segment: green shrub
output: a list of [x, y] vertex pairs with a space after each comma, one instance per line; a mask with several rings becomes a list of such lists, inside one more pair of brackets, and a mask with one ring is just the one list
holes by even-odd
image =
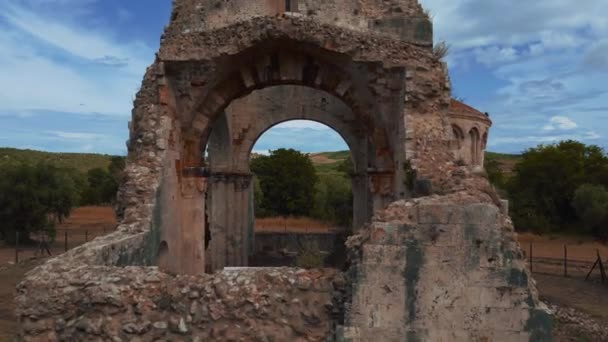
[[586, 232], [602, 238], [608, 238], [608, 192], [604, 186], [588, 184], [584, 184], [577, 189], [573, 199], [572, 204], [581, 220], [581, 222]]

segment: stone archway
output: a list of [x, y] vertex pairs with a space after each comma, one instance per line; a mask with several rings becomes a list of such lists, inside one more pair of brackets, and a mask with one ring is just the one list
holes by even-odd
[[211, 269], [220, 269], [226, 266], [241, 266], [246, 264], [246, 259], [254, 249], [253, 216], [251, 173], [249, 169], [249, 157], [255, 143], [262, 134], [278, 123], [298, 119], [310, 120], [325, 124], [340, 134], [349, 147], [354, 163], [355, 173], [352, 177], [354, 214], [353, 221], [355, 229], [370, 221], [373, 203], [368, 184], [368, 165], [373, 164], [367, 154], [370, 138], [366, 133], [367, 129], [355, 117], [353, 112], [348, 106], [331, 95], [308, 87], [286, 85], [272, 87], [257, 91], [234, 101], [215, 122], [209, 140], [209, 156], [206, 165], [210, 173], [208, 212], [210, 213], [211, 253], [209, 253]]
[[[359, 164], [366, 170], [357, 184], [360, 193], [370, 192], [370, 196], [362, 196], [360, 223], [370, 219], [372, 210], [378, 210], [406, 194], [404, 172], [397, 172], [402, 166], [403, 154], [395, 152], [405, 147], [400, 145], [405, 126], [389, 124], [398, 114], [403, 105], [398, 101], [405, 75], [403, 67], [387, 70], [369, 62], [355, 62], [349, 55], [290, 40], [270, 41], [255, 44], [235, 55], [215, 61], [217, 70], [210, 75], [210, 82], [197, 78], [195, 70], [202, 67], [182, 62], [164, 62], [166, 84], [163, 88], [167, 110], [179, 113], [179, 127], [174, 137], [177, 169], [189, 180], [204, 173], [198, 170], [203, 166], [202, 153], [209, 140], [211, 153], [215, 149], [212, 137], [222, 138], [235, 148], [226, 153], [216, 153], [224, 158], [210, 158], [211, 184], [205, 176], [200, 177], [210, 188], [203, 190], [199, 197], [207, 197], [204, 193], [211, 191], [212, 197], [224, 204], [213, 206], [209, 214], [212, 223], [222, 222], [216, 228], [217, 239], [212, 238], [211, 253], [214, 257], [213, 268], [247, 265], [248, 226], [224, 211], [232, 205], [246, 209], [248, 201], [249, 176], [243, 161], [248, 160], [249, 148], [238, 148], [244, 143], [251, 143], [256, 137], [243, 136], [242, 119], [226, 119], [225, 112], [232, 102], [257, 90], [276, 86], [299, 85], [323, 92], [324, 96], [338, 99], [350, 109], [351, 125], [356, 126], [357, 139], [361, 140], [353, 154], [366, 156]], [[202, 253], [195, 244], [186, 248], [172, 248], [168, 250], [195, 251], [192, 257], [174, 259], [201, 267]], [[203, 223], [184, 219], [201, 216], [197, 214], [179, 218], [181, 228], [197, 232], [204, 231]], [[168, 206], [180, 205], [181, 209], [196, 206], [195, 213], [201, 210], [200, 202], [196, 203], [195, 194], [181, 201], [172, 201]], [[184, 243], [184, 239], [173, 231], [161, 230], [161, 237], [170, 243]], [[322, 121], [332, 120], [324, 117], [338, 116], [331, 124], [348, 126], [339, 119], [341, 113], [316, 113]], [[191, 191], [191, 186], [182, 181], [183, 192]], [[219, 229], [232, 229], [232, 234], [219, 233]], [[387, 101], [377, 102], [378, 96], [385, 96]], [[201, 234], [183, 232], [191, 236]], [[212, 189], [218, 185], [224, 189]], [[178, 173], [178, 183], [182, 179]]]

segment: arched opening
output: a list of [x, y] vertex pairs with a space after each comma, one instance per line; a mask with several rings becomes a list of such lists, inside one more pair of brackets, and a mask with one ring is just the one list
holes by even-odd
[[473, 166], [478, 166], [480, 163], [480, 136], [479, 132], [477, 128], [472, 128], [469, 133], [470, 143], [471, 162]]
[[254, 175], [255, 249], [249, 265], [257, 266], [335, 267], [344, 268], [346, 260], [345, 240], [352, 232], [354, 197], [351, 178], [355, 173], [349, 146], [341, 135], [332, 128], [316, 121], [304, 120], [289, 120], [272, 126], [261, 133], [255, 143], [251, 157], [251, 168]]
[[[382, 83], [376, 87], [370, 87], [385, 69], [379, 64], [360, 64], [341, 54], [306, 44], [294, 45], [293, 41], [270, 40], [214, 61], [214, 77], [207, 83], [194, 76], [189, 64], [179, 62], [163, 64], [171, 97], [161, 97], [162, 104], [179, 117], [180, 129], [168, 139], [174, 139], [181, 147], [175, 159], [176, 185], [181, 189], [179, 210], [186, 214], [179, 217], [168, 215], [167, 219], [176, 221], [182, 229], [181, 235], [195, 237], [187, 250], [181, 253], [182, 268], [200, 269], [203, 260], [211, 272], [229, 266], [247, 266], [249, 258], [255, 249], [253, 222], [252, 175], [249, 165], [249, 156], [255, 142], [261, 133], [280, 122], [296, 119], [307, 119], [325, 123], [340, 133], [353, 152], [354, 171], [352, 177], [354, 204], [353, 227], [360, 227], [370, 220], [373, 212], [407, 194], [404, 167], [405, 153], [397, 153], [396, 149], [404, 150], [400, 136], [405, 133], [404, 128], [387, 125], [400, 105], [397, 90]], [[403, 81], [403, 74], [395, 73], [392, 85]], [[168, 239], [176, 239], [167, 229], [162, 236]], [[177, 206], [166, 197], [167, 206]], [[379, 90], [385, 100], [378, 102]], [[203, 240], [209, 240], [206, 251]]]
[[[325, 173], [319, 176], [335, 193], [337, 185], [348, 183], [340, 189], [348, 194], [348, 205], [341, 204], [342, 212], [348, 212], [348, 217], [336, 222], [336, 216], [316, 214], [318, 220], [289, 220], [302, 227], [302, 222], [311, 224], [308, 230], [313, 231], [320, 226], [329, 230], [313, 237], [329, 246], [336, 245], [338, 249], [342, 248], [345, 232], [358, 228], [371, 219], [372, 205], [368, 182], [368, 165], [375, 166], [376, 159], [368, 157], [368, 151], [374, 152], [374, 145], [365, 133], [366, 129], [347, 105], [334, 96], [312, 88], [293, 85], [283, 85], [264, 88], [232, 101], [215, 121], [209, 134], [204, 163], [209, 173], [206, 213], [209, 218], [210, 241], [206, 256], [207, 268], [214, 270], [226, 266], [245, 266], [256, 253], [262, 252], [264, 247], [256, 239], [254, 228], [256, 180], [250, 166], [250, 157], [260, 150], [266, 148], [264, 136], [272, 135], [286, 125], [314, 125], [318, 130], [307, 131], [309, 136], [298, 144], [294, 136], [285, 137], [282, 146], [293, 147], [306, 153], [333, 150], [337, 148], [322, 148], [320, 142], [335, 141], [338, 149], [353, 151], [340, 153], [342, 160], [335, 159], [334, 164], [347, 159], [353, 164], [351, 171], [343, 171], [341, 175]], [[275, 219], [275, 225], [280, 221], [285, 236], [276, 239], [284, 244], [293, 240], [294, 232], [285, 230], [284, 220]], [[322, 126], [324, 134], [311, 139], [310, 133], [318, 132]], [[330, 235], [328, 239], [321, 239], [319, 235]], [[279, 216], [285, 212], [271, 213]]]
[[461, 149], [464, 143], [465, 137], [462, 129], [457, 125], [453, 124], [452, 126], [453, 136], [453, 148], [458, 151]]

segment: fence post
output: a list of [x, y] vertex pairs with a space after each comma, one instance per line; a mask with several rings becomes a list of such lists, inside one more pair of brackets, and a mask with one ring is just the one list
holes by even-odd
[[568, 277], [568, 272], [567, 268], [568, 260], [568, 255], [567, 246], [568, 245], [564, 244], [564, 276], [567, 277]]
[[67, 229], [64, 233], [64, 249], [66, 253], [68, 250], [68, 234]]
[[15, 249], [15, 264], [18, 264], [19, 260], [19, 233], [20, 232], [16, 231]]
[[532, 274], [533, 270], [533, 242], [530, 242], [529, 249], [529, 257], [530, 271]]
[[596, 250], [597, 254], [598, 262], [600, 271], [601, 279], [601, 283], [604, 284], [604, 281], [605, 283], [607, 277], [605, 272], [603, 264], [600, 253], [599, 254], [599, 249]]

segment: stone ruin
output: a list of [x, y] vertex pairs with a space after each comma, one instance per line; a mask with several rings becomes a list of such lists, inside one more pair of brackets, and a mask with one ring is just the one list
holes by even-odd
[[[170, 24], [165, 29], [155, 61], [147, 70], [132, 113], [125, 180], [119, 192], [120, 224], [115, 232], [54, 258], [30, 272], [17, 289], [21, 341], [151, 341], [155, 340], [228, 341], [551, 341], [551, 315], [539, 299], [504, 205], [483, 174], [483, 154], [491, 122], [486, 116], [451, 98], [446, 64], [433, 52], [432, 23], [417, 0], [174, 0]], [[350, 265], [347, 271], [246, 267], [254, 242], [250, 153], [257, 138], [274, 124], [293, 119], [310, 119], [332, 126], [350, 146], [355, 170], [353, 182], [355, 228], [348, 242]]]

